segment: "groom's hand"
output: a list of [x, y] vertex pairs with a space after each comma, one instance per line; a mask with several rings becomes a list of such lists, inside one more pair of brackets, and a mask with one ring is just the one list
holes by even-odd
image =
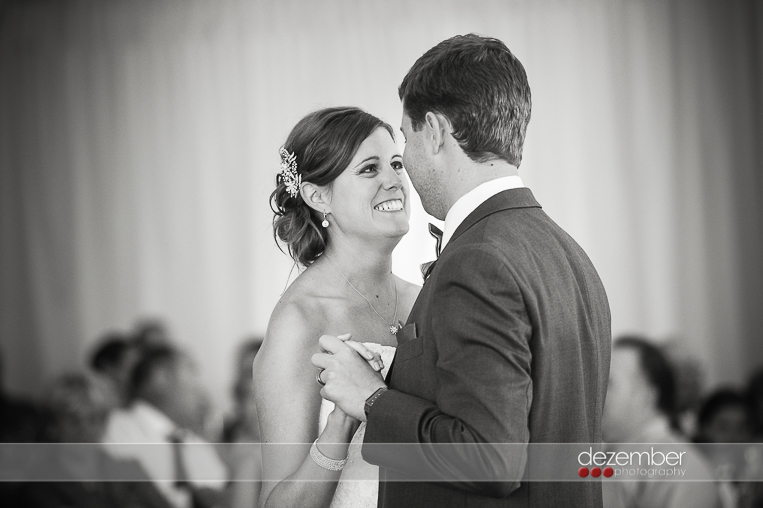
[[351, 334], [344, 334], [336, 337], [341, 340], [347, 345], [353, 348], [360, 356], [364, 358], [369, 365], [376, 371], [382, 371], [384, 367], [383, 361], [380, 355], [372, 352], [361, 343], [350, 340], [352, 336]]
[[366, 399], [378, 389], [385, 386], [383, 379], [354, 348], [337, 337], [326, 335], [319, 338], [319, 344], [324, 353], [314, 354], [311, 359], [312, 364], [321, 370], [318, 378], [325, 384], [321, 390], [322, 397], [333, 402], [349, 415], [361, 421], [366, 421], [364, 406]]

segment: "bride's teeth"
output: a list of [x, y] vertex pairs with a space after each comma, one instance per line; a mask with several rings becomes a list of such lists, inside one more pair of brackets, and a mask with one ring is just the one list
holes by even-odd
[[395, 200], [392, 200], [381, 203], [374, 208], [381, 211], [402, 210], [403, 209], [402, 202], [399, 198]]

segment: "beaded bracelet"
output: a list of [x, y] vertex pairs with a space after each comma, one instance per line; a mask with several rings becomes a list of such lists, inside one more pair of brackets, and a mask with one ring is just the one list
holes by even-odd
[[315, 463], [322, 468], [331, 471], [341, 471], [344, 467], [346, 465], [347, 459], [339, 460], [332, 459], [322, 454], [317, 446], [317, 438], [312, 445], [310, 451], [310, 456]]

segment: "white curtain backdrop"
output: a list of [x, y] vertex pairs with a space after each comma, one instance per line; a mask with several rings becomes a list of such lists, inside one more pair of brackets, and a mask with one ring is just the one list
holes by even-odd
[[[709, 382], [739, 382], [763, 359], [763, 182], [762, 169], [763, 7], [754, 0], [533, 0], [361, 1], [337, 0], [53, 1], [0, 1], [0, 335], [9, 390], [34, 394], [52, 374], [83, 365], [86, 352], [104, 330], [129, 328], [139, 316], [160, 316], [199, 362], [203, 379], [220, 401], [225, 398], [235, 345], [247, 335], [264, 333], [270, 313], [287, 283], [292, 263], [274, 246], [268, 200], [278, 163], [277, 150], [296, 121], [311, 110], [329, 105], [358, 105], [398, 127], [401, 114], [396, 88], [415, 59], [436, 43], [455, 34], [475, 32], [501, 38], [526, 66], [533, 95], [533, 112], [520, 174], [549, 214], [586, 249], [600, 273], [610, 297], [614, 333], [643, 332], [661, 339], [676, 337], [706, 366]], [[394, 269], [404, 277], [418, 282], [418, 263], [431, 259], [433, 243], [426, 234], [427, 217], [419, 207], [413, 214], [411, 232], [395, 252]]]

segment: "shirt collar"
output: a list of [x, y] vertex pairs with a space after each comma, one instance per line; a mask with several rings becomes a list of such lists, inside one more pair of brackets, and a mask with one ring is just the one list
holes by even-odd
[[506, 190], [524, 187], [524, 184], [519, 176], [514, 175], [510, 176], [497, 178], [481, 184], [459, 198], [450, 209], [445, 218], [441, 250], [443, 250], [460, 224], [478, 207], [487, 200], [498, 193]]
[[137, 420], [141, 422], [145, 429], [156, 436], [168, 436], [176, 430], [177, 426], [170, 418], [151, 404], [141, 400], [136, 400], [132, 406], [131, 411]]

